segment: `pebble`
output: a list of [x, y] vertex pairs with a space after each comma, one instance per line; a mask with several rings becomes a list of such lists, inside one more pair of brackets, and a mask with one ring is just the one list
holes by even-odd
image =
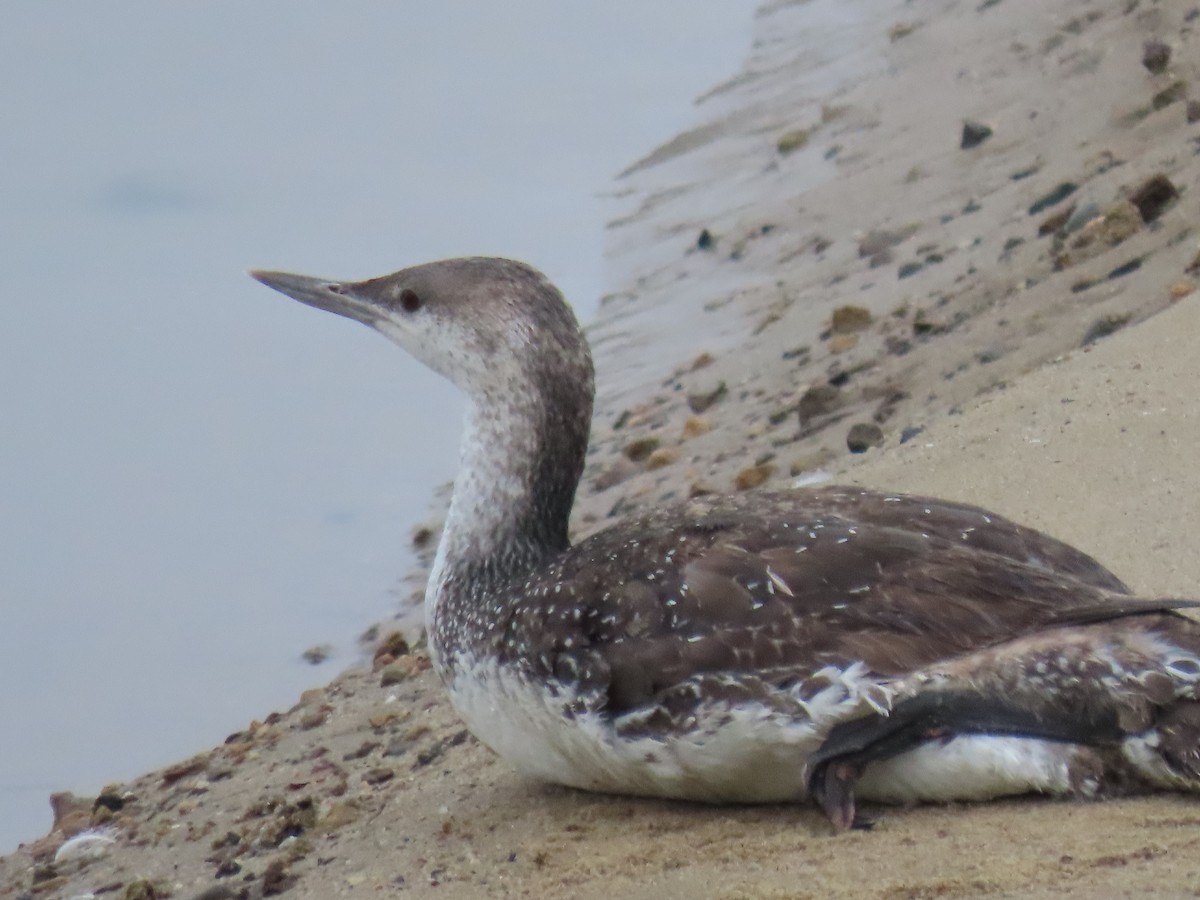
[[1015, 181], [1023, 180], [1036, 174], [1041, 170], [1043, 164], [1039, 161], [1030, 166], [1026, 167], [1014, 172], [1009, 176], [1010, 180]]
[[829, 413], [841, 403], [841, 390], [834, 385], [822, 383], [809, 387], [801, 397], [798, 406], [798, 411], [801, 428], [816, 417]]
[[781, 321], [782, 317], [781, 313], [774, 309], [761, 319], [756, 325], [751, 334], [757, 335], [760, 334], [768, 328]]
[[392, 722], [400, 718], [400, 714], [396, 712], [388, 711], [374, 714], [367, 717], [368, 724], [375, 729], [382, 729]]
[[1154, 111], [1159, 111], [1176, 102], [1185, 98], [1187, 93], [1187, 83], [1180, 79], [1152, 96], [1151, 107]]
[[711, 389], [688, 393], [687, 402], [691, 412], [698, 415], [705, 412], [727, 394], [726, 382], [720, 381]]
[[415, 667], [412, 663], [410, 658], [405, 658], [385, 666], [380, 673], [380, 687], [387, 687], [405, 681], [415, 673]]
[[132, 793], [127, 791], [118, 781], [113, 784], [103, 785], [92, 804], [92, 809], [100, 809], [102, 805], [107, 809], [118, 812], [125, 808], [125, 803], [132, 803], [135, 798]]
[[1188, 124], [1193, 124], [1200, 121], [1200, 100], [1188, 100], [1186, 107], [1186, 120]]
[[1153, 39], [1145, 42], [1143, 51], [1142, 64], [1151, 74], [1160, 74], [1165, 71], [1169, 63], [1171, 55], [1171, 48], [1164, 41]]
[[833, 309], [831, 328], [835, 335], [849, 334], [861, 331], [869, 327], [873, 319], [871, 312], [864, 307], [852, 305], [844, 305]]
[[775, 470], [774, 464], [767, 463], [750, 467], [742, 470], [736, 475], [734, 483], [737, 490], [743, 491], [759, 487], [768, 480]]
[[645, 465], [648, 470], [656, 470], [671, 465], [679, 459], [680, 452], [677, 448], [669, 447], [660, 447], [656, 449], [647, 457]]
[[470, 734], [466, 730], [462, 729], [450, 736], [436, 741], [431, 745], [418, 753], [413, 769], [427, 766], [442, 757], [449, 748], [457, 746], [465, 742]]
[[1110, 270], [1105, 277], [1108, 280], [1114, 280], [1136, 271], [1140, 269], [1144, 261], [1144, 257], [1136, 257]]
[[351, 761], [364, 758], [382, 745], [377, 741], [364, 741], [354, 750], [345, 753], [342, 757], [343, 761]]
[[873, 447], [881, 445], [885, 439], [882, 429], [874, 423], [859, 423], [852, 426], [848, 432], [846, 441], [848, 449], [853, 453], [862, 453]]
[[326, 661], [332, 653], [332, 647], [327, 644], [322, 644], [310, 647], [303, 651], [301, 655], [302, 659], [307, 663], [311, 665], [318, 665]]
[[780, 425], [798, 411], [798, 403], [794, 403], [790, 405], [776, 410], [768, 416], [768, 425], [772, 427]]
[[373, 653], [373, 661], [377, 663], [386, 655], [394, 659], [409, 654], [410, 650], [409, 644], [402, 633], [398, 631], [391, 631], [383, 640]]
[[915, 225], [909, 225], [899, 229], [871, 229], [861, 240], [858, 247], [859, 257], [872, 259], [872, 266], [875, 265], [874, 258], [911, 237], [919, 227]]
[[1076, 207], [1072, 204], [1057, 212], [1052, 214], [1040, 223], [1038, 229], [1038, 235], [1043, 236], [1064, 230], [1074, 212]]
[[981, 144], [993, 135], [993, 129], [985, 124], [971, 120], [966, 120], [963, 125], [960, 146], [964, 150], [973, 149]]
[[363, 774], [362, 780], [368, 784], [373, 786], [385, 783], [391, 780], [395, 777], [395, 771], [386, 767], [377, 767], [369, 770]]
[[634, 462], [641, 462], [648, 458], [654, 450], [658, 449], [660, 442], [659, 438], [651, 436], [645, 436], [632, 441], [624, 447], [623, 452], [626, 458]]
[[1131, 194], [1129, 199], [1138, 210], [1143, 221], [1148, 224], [1160, 217], [1167, 207], [1179, 197], [1179, 192], [1173, 184], [1165, 175], [1157, 174], [1140, 185]]
[[711, 431], [713, 426], [710, 421], [706, 418], [698, 416], [690, 416], [684, 422], [682, 430], [682, 440], [688, 440], [699, 436]]
[[983, 364], [989, 364], [1005, 356], [1009, 352], [1009, 348], [1000, 343], [996, 343], [983, 348], [975, 353], [975, 358], [978, 363]]
[[800, 345], [782, 352], [781, 357], [784, 361], [791, 360], [798, 360], [802, 363], [806, 361], [811, 351], [810, 345]]
[[1189, 281], [1181, 280], [1170, 285], [1168, 290], [1170, 298], [1173, 302], [1189, 295], [1195, 290], [1195, 285]]
[[1088, 329], [1081, 342], [1081, 346], [1086, 346], [1111, 335], [1125, 326], [1130, 321], [1131, 315], [1127, 314], [1107, 314], [1096, 319]]
[[[90, 822], [93, 827], [103, 826], [112, 822], [116, 815], [112, 809], [104, 806], [97, 806], [92, 813]], [[214, 771], [210, 770], [209, 775], [209, 780], [216, 780]]]
[[1037, 215], [1050, 207], [1059, 203], [1074, 193], [1079, 188], [1075, 182], [1065, 181], [1055, 186], [1051, 191], [1035, 200], [1028, 209], [1028, 214], [1032, 216]]
[[811, 136], [810, 128], [798, 128], [787, 131], [777, 139], [777, 151], [782, 155], [787, 155], [800, 149], [807, 145]]

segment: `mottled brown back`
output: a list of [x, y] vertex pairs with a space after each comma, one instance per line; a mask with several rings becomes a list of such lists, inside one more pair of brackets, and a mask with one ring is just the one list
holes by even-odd
[[1099, 620], [1171, 605], [1135, 600], [1116, 577], [1086, 555], [1054, 539], [972, 506], [833, 486], [813, 491], [701, 499], [632, 518], [579, 544], [548, 566], [495, 592], [505, 599], [476, 651], [489, 653], [535, 677], [579, 689], [612, 716], [657, 703], [675, 686], [704, 675], [751, 676], [767, 690], [796, 686], [827, 664], [842, 668], [859, 660], [880, 677], [898, 676], [942, 659], [1056, 625]]

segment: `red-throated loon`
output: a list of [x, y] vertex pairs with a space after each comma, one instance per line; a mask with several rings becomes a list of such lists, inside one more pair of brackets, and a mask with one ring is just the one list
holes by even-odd
[[701, 498], [643, 512], [572, 546], [567, 524], [586, 452], [593, 401], [593, 369], [586, 341], [557, 288], [529, 265], [499, 258], [462, 258], [424, 264], [363, 282], [337, 282], [278, 272], [253, 272], [261, 282], [304, 303], [369, 324], [465, 391], [469, 400], [459, 474], [425, 598], [433, 663], [471, 732], [520, 770], [538, 778], [595, 791], [731, 802], [817, 799], [838, 829], [854, 823], [856, 798], [893, 802], [981, 799], [1028, 792], [1088, 796], [1139, 788], [1200, 790], [1200, 625], [1174, 611], [1190, 601], [1135, 599], [1118, 579], [1088, 556], [1052, 538], [973, 506], [845, 487]]

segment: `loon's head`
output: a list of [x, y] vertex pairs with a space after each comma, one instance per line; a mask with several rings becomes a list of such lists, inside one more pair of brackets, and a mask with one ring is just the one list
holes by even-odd
[[559, 371], [586, 372], [590, 389], [591, 363], [576, 320], [557, 288], [541, 273], [525, 263], [500, 258], [466, 257], [421, 264], [381, 277], [355, 282], [334, 281], [276, 271], [251, 271], [252, 278], [303, 303], [362, 322], [388, 337], [430, 368], [451, 380], [472, 397], [485, 397], [499, 390], [517, 389], [532, 378], [542, 383]]

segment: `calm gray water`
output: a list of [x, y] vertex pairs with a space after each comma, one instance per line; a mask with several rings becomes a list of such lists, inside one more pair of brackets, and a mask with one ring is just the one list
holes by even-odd
[[0, 39], [0, 259], [3, 287], [0, 364], [0, 852], [45, 832], [50, 822], [46, 796], [55, 789], [90, 791], [206, 747], [334, 674], [299, 662], [302, 649], [326, 641], [338, 648], [332, 667], [352, 659], [357, 632], [395, 607], [394, 587], [408, 565], [409, 527], [425, 515], [431, 487], [453, 475], [460, 406], [449, 389], [368, 330], [289, 302], [245, 277], [246, 267], [285, 268], [334, 277], [364, 277], [445, 255], [493, 253], [529, 259], [547, 271], [587, 314], [602, 291], [603, 193], [617, 170], [694, 121], [690, 100], [736, 69], [750, 39], [750, 0], [617, 0], [585, 6], [546, 0], [321, 4], [296, 0], [157, 2], [7, 4]]

